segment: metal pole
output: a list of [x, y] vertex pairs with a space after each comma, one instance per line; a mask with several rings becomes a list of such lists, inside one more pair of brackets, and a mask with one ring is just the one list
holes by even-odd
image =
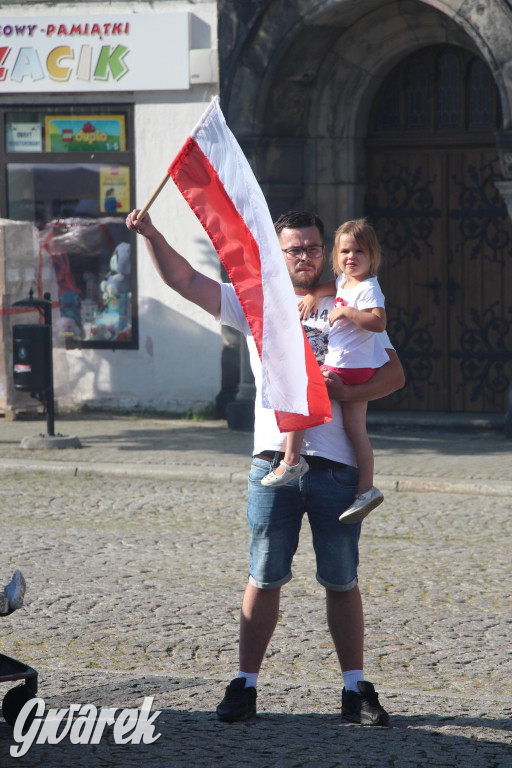
[[53, 348], [52, 325], [52, 310], [51, 297], [50, 293], [45, 293], [43, 298], [47, 301], [44, 305], [44, 319], [45, 323], [49, 328], [48, 370], [49, 374], [49, 387], [47, 391], [47, 432], [49, 436], [55, 437], [55, 419], [54, 396], [53, 373]]

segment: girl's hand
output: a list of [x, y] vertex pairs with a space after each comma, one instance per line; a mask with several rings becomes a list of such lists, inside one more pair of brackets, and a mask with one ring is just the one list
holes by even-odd
[[328, 317], [330, 326], [334, 325], [335, 322], [339, 320], [346, 315], [346, 308], [343, 306], [338, 306], [329, 313]]
[[307, 294], [306, 296], [302, 297], [298, 304], [299, 314], [301, 320], [306, 319], [313, 313], [316, 311], [318, 304], [318, 299], [312, 294]]

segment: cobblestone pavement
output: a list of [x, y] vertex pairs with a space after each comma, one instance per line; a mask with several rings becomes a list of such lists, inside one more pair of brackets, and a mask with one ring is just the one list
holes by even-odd
[[[19, 440], [45, 426], [31, 422], [0, 422], [1, 574], [21, 566], [28, 581], [26, 608], [0, 620], [0, 651], [32, 665], [39, 673], [39, 693], [48, 708], [79, 703], [137, 709], [151, 695], [161, 737], [154, 744], [116, 745], [109, 727], [99, 745], [72, 745], [67, 738], [58, 744], [34, 745], [24, 757], [11, 758], [12, 732], [0, 719], [0, 766], [116, 768], [203, 768], [246, 765], [256, 768], [388, 768], [510, 768], [512, 764], [512, 688], [510, 570], [510, 462], [512, 446], [497, 433], [457, 433], [423, 430], [420, 434], [390, 429], [372, 433], [379, 483], [386, 491], [386, 501], [363, 525], [360, 578], [366, 617], [366, 677], [374, 682], [392, 718], [392, 727], [371, 729], [342, 724], [339, 714], [341, 684], [338, 666], [325, 623], [323, 591], [316, 582], [309, 531], [305, 524], [292, 582], [283, 589], [281, 619], [267, 654], [258, 689], [258, 719], [245, 724], [223, 725], [212, 714], [226, 684], [237, 671], [237, 618], [248, 566], [244, 476], [250, 451], [250, 435], [229, 433], [221, 422], [199, 424], [151, 419], [92, 418], [57, 423], [58, 430], [81, 437], [82, 450], [31, 452], [19, 450]], [[0, 683], [0, 697], [14, 684]]]

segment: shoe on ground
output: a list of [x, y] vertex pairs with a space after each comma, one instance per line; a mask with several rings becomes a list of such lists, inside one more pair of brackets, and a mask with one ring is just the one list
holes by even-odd
[[256, 716], [256, 704], [257, 692], [255, 687], [245, 687], [246, 677], [233, 679], [226, 688], [224, 697], [216, 709], [217, 716], [220, 721], [232, 723], [244, 721]]
[[295, 465], [289, 465], [283, 459], [279, 464], [285, 468], [284, 474], [276, 475], [273, 470], [262, 478], [261, 484], [268, 487], [275, 487], [285, 484], [294, 479], [301, 477], [309, 471], [309, 466], [306, 460], [300, 455], [299, 462]]
[[22, 573], [20, 570], [15, 570], [10, 583], [5, 588], [5, 592], [9, 605], [9, 610], [12, 611], [20, 609], [23, 605], [26, 588], [26, 583]]
[[384, 726], [388, 724], [389, 720], [389, 715], [383, 708], [379, 702], [378, 696], [372, 683], [365, 681], [358, 682], [359, 693], [352, 691], [347, 691], [344, 687], [342, 693], [342, 718], [353, 723], [370, 726]]
[[362, 521], [369, 513], [383, 502], [384, 498], [383, 494], [373, 485], [368, 492], [356, 496], [351, 506], [340, 515], [339, 520], [343, 523], [357, 523]]

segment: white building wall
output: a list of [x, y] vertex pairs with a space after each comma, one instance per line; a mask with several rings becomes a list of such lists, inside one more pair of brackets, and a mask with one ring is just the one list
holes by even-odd
[[[152, 266], [142, 241], [137, 239], [139, 350], [54, 349], [55, 392], [58, 405], [67, 407], [85, 404], [106, 407], [144, 407], [166, 410], [198, 409], [213, 401], [220, 388], [220, 361], [222, 346], [219, 324], [201, 309], [185, 301], [163, 284]], [[218, 83], [193, 84], [188, 91], [140, 91], [133, 93], [93, 94], [88, 103], [135, 103], [135, 150], [136, 206], [141, 208], [160, 180], [213, 96], [218, 93]], [[219, 260], [206, 234], [173, 183], [169, 181], [149, 211], [156, 225], [173, 246], [198, 269], [216, 280], [220, 277]], [[215, 2], [135, 2], [123, 4], [121, 13], [170, 13], [176, 11], [188, 11], [194, 14], [191, 26], [191, 48], [217, 48], [217, 7]], [[30, 16], [73, 13], [111, 14], [119, 10], [119, 4], [80, 3], [67, 5], [31, 2], [12, 10], [18, 16]], [[65, 95], [32, 94], [8, 100], [20, 103], [67, 103]]]
[[[55, 350], [55, 389], [59, 404], [72, 405], [83, 403], [121, 407], [144, 407], [166, 410], [198, 409], [213, 401], [220, 388], [220, 361], [222, 346], [219, 324], [203, 310], [180, 297], [165, 285], [157, 274], [147, 254], [143, 241], [139, 237], [137, 246], [139, 350]], [[136, 205], [142, 208], [216, 91], [215, 87], [195, 85], [189, 93], [158, 93], [135, 97]], [[203, 229], [173, 183], [169, 181], [151, 208], [150, 215], [167, 240], [196, 268], [214, 279], [220, 279], [219, 259]]]

